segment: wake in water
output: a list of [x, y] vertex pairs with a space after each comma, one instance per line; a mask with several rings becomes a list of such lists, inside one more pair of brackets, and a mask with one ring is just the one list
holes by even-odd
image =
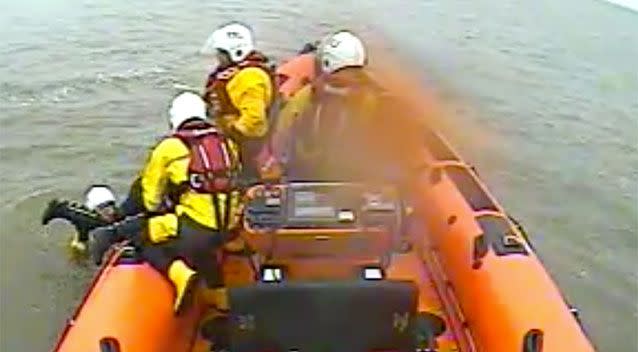
[[36, 105], [45, 103], [52, 104], [79, 101], [86, 98], [87, 93], [99, 91], [104, 87], [116, 87], [137, 82], [142, 82], [157, 87], [168, 87], [176, 80], [168, 73], [172, 70], [167, 66], [154, 65], [147, 67], [133, 67], [120, 71], [91, 73], [74, 77], [65, 77], [55, 81], [35, 86], [32, 82], [0, 83], [0, 102], [3, 106], [16, 108]]
[[638, 12], [638, 0], [603, 0], [605, 1], [612, 4], [625, 8]]

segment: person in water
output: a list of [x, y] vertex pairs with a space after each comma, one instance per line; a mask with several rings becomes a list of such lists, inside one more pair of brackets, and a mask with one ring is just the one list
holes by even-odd
[[87, 243], [89, 239], [89, 232], [93, 229], [111, 224], [119, 220], [123, 219], [124, 215], [121, 211], [122, 207], [118, 207], [116, 203], [117, 201], [114, 193], [110, 187], [105, 185], [92, 185], [86, 190], [84, 204], [68, 200], [58, 199], [54, 199], [49, 202], [42, 216], [42, 224], [46, 225], [54, 219], [63, 219], [68, 221], [75, 226], [76, 232], [70, 243], [71, 249], [75, 252], [81, 254], [87, 252]]
[[[208, 287], [218, 292], [212, 296], [221, 298], [216, 304], [220, 309], [226, 309], [225, 294], [219, 266], [214, 255], [214, 251], [233, 238], [235, 228], [239, 225], [240, 197], [238, 178], [241, 168], [239, 147], [231, 138], [227, 138], [207, 117], [205, 103], [199, 95], [185, 91], [172, 101], [169, 111], [170, 134], [159, 142], [153, 149], [137, 180], [131, 188], [140, 193], [145, 216], [139, 218], [141, 238], [129, 238], [141, 244], [142, 256], [156, 269], [168, 278], [175, 288], [174, 310], [178, 314], [186, 308], [201, 273]], [[103, 251], [110, 244], [132, 235], [135, 231], [124, 231], [120, 227], [136, 227], [126, 222], [97, 229], [91, 233], [97, 243], [108, 244], [96, 251]], [[171, 208], [167, 208], [165, 200], [169, 193], [174, 202]]]
[[[95, 229], [111, 225], [117, 225], [111, 228], [119, 231], [133, 232], [141, 230], [138, 217], [145, 212], [141, 192], [141, 175], [138, 175], [126, 198], [118, 206], [116, 196], [111, 188], [107, 185], [92, 185], [84, 193], [84, 203], [63, 199], [54, 199], [49, 202], [42, 215], [42, 225], [46, 225], [54, 219], [63, 219], [71, 223], [75, 227], [76, 232], [69, 245], [76, 254], [83, 254], [87, 253], [90, 232]], [[115, 241], [103, 239], [104, 243], [92, 243], [92, 255], [98, 265], [103, 254]], [[170, 209], [173, 203], [172, 195], [168, 194], [164, 200], [164, 209]], [[117, 236], [116, 240], [123, 240], [122, 236]]]
[[205, 47], [206, 51], [214, 53], [218, 64], [215, 70], [209, 74], [203, 95], [208, 107], [209, 115], [215, 118], [225, 133], [230, 136], [241, 145], [243, 157], [248, 161], [244, 165], [246, 174], [256, 178], [258, 172], [255, 159], [269, 130], [269, 111], [275, 98], [274, 78], [274, 72], [267, 59], [263, 54], [256, 50], [252, 30], [246, 25], [236, 22], [231, 22], [216, 29], [209, 38]]
[[317, 79], [296, 92], [282, 109], [278, 117], [273, 137], [274, 152], [279, 160], [287, 159], [288, 176], [294, 178], [330, 179], [341, 178], [356, 171], [347, 168], [356, 168], [358, 160], [353, 155], [367, 145], [361, 141], [361, 124], [370, 124], [376, 109], [378, 98], [381, 88], [370, 78], [365, 69], [368, 61], [366, 49], [361, 39], [351, 31], [340, 30], [324, 38], [319, 44], [316, 55]]

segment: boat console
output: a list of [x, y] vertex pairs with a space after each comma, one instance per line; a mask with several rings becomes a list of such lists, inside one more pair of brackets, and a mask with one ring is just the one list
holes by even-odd
[[375, 261], [391, 252], [396, 241], [401, 235], [402, 205], [395, 189], [387, 186], [370, 185], [351, 183], [289, 183], [273, 185], [259, 185], [252, 188], [247, 192], [248, 201], [244, 213], [244, 237], [252, 248], [268, 258], [280, 261], [287, 260], [318, 258], [340, 259], [358, 261]]

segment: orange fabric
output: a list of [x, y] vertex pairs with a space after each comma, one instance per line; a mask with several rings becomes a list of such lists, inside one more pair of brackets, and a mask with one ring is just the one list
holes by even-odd
[[172, 310], [174, 292], [171, 284], [156, 271], [146, 264], [124, 265], [107, 268], [99, 279], [86, 299], [80, 313], [56, 350], [60, 352], [94, 351], [99, 349], [98, 342], [105, 336], [117, 337], [122, 351], [187, 352], [194, 333], [198, 314], [194, 309], [190, 311], [182, 317], [176, 318]]
[[[411, 191], [417, 194], [419, 215], [424, 221], [427, 230], [417, 238], [430, 252], [430, 259], [437, 258], [441, 270], [437, 273], [450, 282], [453, 292], [447, 292], [451, 299], [457, 302], [465, 319], [469, 322], [469, 330], [479, 351], [504, 352], [521, 350], [525, 334], [533, 329], [540, 329], [543, 333], [543, 351], [563, 351], [594, 352], [593, 348], [564, 301], [560, 291], [538, 258], [526, 244], [528, 255], [516, 254], [497, 256], [491, 246], [478, 268], [474, 266], [473, 257], [475, 238], [483, 233], [475, 220], [476, 213], [472, 210], [453, 182], [444, 173], [438, 183], [432, 185], [432, 178], [425, 173]], [[496, 204], [480, 181], [476, 179], [487, 196]], [[513, 230], [513, 236], [524, 241], [517, 231]], [[496, 205], [499, 210], [493, 215], [504, 216], [500, 207]], [[425, 263], [434, 268], [434, 262], [430, 260]]]

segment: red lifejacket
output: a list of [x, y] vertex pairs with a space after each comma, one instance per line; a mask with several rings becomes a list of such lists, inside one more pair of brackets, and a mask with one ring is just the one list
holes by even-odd
[[190, 161], [188, 169], [188, 187], [195, 192], [199, 193], [214, 194], [232, 191], [236, 186], [237, 179], [241, 170], [241, 166], [237, 149], [231, 149], [232, 141], [213, 126], [207, 123], [196, 123], [178, 131], [171, 136], [178, 138], [190, 148]]
[[259, 68], [265, 71], [271, 78], [274, 87], [274, 69], [268, 64], [268, 60], [263, 54], [256, 52], [252, 52], [246, 59], [239, 63], [227, 66], [219, 67], [208, 76], [204, 95], [204, 99], [215, 114], [223, 115], [230, 114], [239, 115], [239, 109], [233, 105], [227, 90], [227, 84], [234, 76], [244, 68], [253, 67]]

